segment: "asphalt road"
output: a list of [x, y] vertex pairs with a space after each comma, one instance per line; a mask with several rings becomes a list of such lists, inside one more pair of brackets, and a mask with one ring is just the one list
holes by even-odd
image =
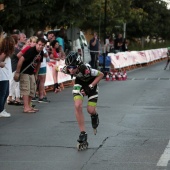
[[167, 163], [170, 158], [169, 142], [170, 138], [170, 70], [163, 70], [165, 65], [165, 61], [147, 67], [141, 68], [134, 70], [128, 72], [128, 81], [108, 81], [102, 80], [98, 87], [100, 91], [98, 105], [98, 110], [100, 121], [97, 135], [95, 136], [91, 127], [90, 118], [86, 111], [87, 98], [84, 101], [84, 111], [86, 123], [86, 128], [88, 135], [89, 149], [84, 151], [77, 151], [76, 147], [79, 134], [78, 124], [77, 124], [74, 113], [73, 101], [71, 92], [72, 88], [65, 88], [59, 95], [52, 92], [48, 92], [48, 99], [52, 101], [48, 104], [40, 104], [35, 102], [36, 106], [40, 111], [35, 114], [24, 114], [21, 106], [6, 106], [7, 111], [12, 114], [11, 118], [0, 118], [0, 170], [95, 170], [164, 170], [170, 170], [170, 165]]

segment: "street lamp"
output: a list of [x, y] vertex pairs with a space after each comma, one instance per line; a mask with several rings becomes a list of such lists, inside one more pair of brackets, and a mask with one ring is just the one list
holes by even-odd
[[125, 40], [126, 36], [126, 23], [123, 23], [123, 37]]
[[105, 16], [104, 19], [104, 44], [105, 42], [106, 36], [106, 32], [107, 18], [107, 0], [105, 0], [105, 8], [104, 13], [105, 11], [104, 16]]
[[[106, 32], [107, 18], [107, 0], [105, 0], [105, 8], [104, 13], [105, 11], [104, 24], [104, 43], [105, 45], [106, 36]], [[105, 73], [105, 67], [106, 53], [106, 49], [104, 48], [103, 62], [103, 73]]]

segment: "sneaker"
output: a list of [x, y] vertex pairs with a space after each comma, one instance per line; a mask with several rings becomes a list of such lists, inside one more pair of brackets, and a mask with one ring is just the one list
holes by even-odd
[[48, 102], [49, 102], [51, 101], [46, 98], [48, 97], [43, 97], [44, 100]]
[[3, 110], [0, 114], [0, 117], [11, 117], [11, 114], [7, 112], [5, 111], [7, 110]]
[[41, 98], [43, 99], [39, 99], [38, 102], [41, 103], [49, 103], [50, 101], [45, 98]]
[[33, 97], [31, 101], [38, 101], [38, 97]]

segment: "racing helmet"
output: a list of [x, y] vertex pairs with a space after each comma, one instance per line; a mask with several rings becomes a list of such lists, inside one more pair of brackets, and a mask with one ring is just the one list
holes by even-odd
[[79, 55], [77, 55], [79, 54], [73, 51], [72, 51], [66, 56], [65, 63], [67, 66], [78, 66], [82, 64], [81, 56]]

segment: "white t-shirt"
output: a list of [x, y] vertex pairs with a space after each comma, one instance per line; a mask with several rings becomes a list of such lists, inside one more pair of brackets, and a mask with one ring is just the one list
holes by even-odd
[[[41, 63], [40, 68], [46, 67], [46, 62], [47, 64], [46, 59], [46, 57], [43, 57], [43, 61]], [[44, 54], [48, 54], [47, 49], [46, 51], [45, 46], [43, 50]]]
[[0, 81], [9, 80], [11, 80], [13, 78], [12, 75], [12, 70], [11, 61], [10, 57], [7, 57], [4, 62], [5, 62], [5, 67], [1, 68], [0, 66]]

